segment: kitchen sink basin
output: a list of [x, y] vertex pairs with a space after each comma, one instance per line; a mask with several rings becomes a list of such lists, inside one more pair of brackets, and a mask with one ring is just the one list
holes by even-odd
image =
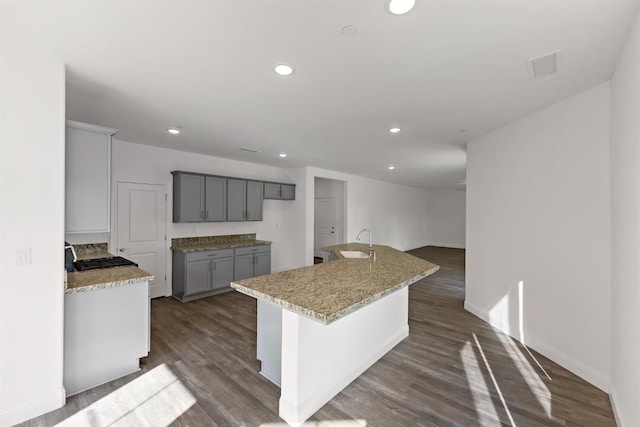
[[360, 258], [362, 259], [371, 257], [368, 254], [361, 251], [340, 251], [340, 252], [344, 258]]

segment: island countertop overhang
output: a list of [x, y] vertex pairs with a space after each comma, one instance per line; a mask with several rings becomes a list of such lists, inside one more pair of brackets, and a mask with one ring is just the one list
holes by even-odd
[[439, 266], [390, 247], [381, 245], [374, 245], [377, 259], [345, 259], [339, 252], [343, 250], [368, 252], [368, 245], [356, 243], [349, 243], [323, 248], [336, 254], [337, 261], [308, 266], [264, 276], [260, 276], [231, 283], [232, 287], [241, 293], [270, 302], [323, 323], [328, 324], [345, 316], [395, 291], [411, 284], [437, 271]]

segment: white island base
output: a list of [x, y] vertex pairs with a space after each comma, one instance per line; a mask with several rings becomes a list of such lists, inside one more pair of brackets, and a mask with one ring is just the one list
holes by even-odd
[[290, 425], [299, 426], [408, 335], [408, 285], [327, 325], [259, 298], [258, 305], [257, 355], [262, 364], [261, 374], [282, 387], [279, 403], [279, 416]]

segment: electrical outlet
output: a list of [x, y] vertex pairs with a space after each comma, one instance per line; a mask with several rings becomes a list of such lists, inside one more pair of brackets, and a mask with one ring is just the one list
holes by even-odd
[[30, 265], [31, 263], [31, 248], [17, 248], [16, 251], [16, 264], [17, 266], [21, 266]]

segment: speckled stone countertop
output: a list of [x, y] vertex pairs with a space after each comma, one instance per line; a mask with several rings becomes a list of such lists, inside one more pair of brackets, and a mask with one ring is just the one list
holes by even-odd
[[273, 243], [269, 241], [257, 240], [255, 234], [241, 234], [239, 235], [206, 236], [187, 238], [178, 238], [172, 239], [171, 250], [179, 252], [191, 252], [211, 250], [222, 249], [227, 249], [258, 245], [267, 245]]
[[[73, 293], [120, 286], [142, 281], [148, 281], [153, 280], [154, 276], [134, 266], [122, 266], [120, 267], [115, 267], [83, 271], [75, 271], [67, 274], [67, 281], [65, 287], [65, 294]], [[82, 255], [82, 259], [113, 257], [108, 253], [94, 253]]]
[[324, 248], [335, 253], [339, 260], [230, 283], [231, 287], [250, 296], [274, 303], [290, 310], [312, 318], [324, 324], [328, 324], [403, 287], [407, 286], [437, 271], [440, 266], [387, 246], [375, 245], [376, 259], [346, 259], [340, 254], [341, 250], [360, 251], [368, 253], [368, 244], [351, 243]]

